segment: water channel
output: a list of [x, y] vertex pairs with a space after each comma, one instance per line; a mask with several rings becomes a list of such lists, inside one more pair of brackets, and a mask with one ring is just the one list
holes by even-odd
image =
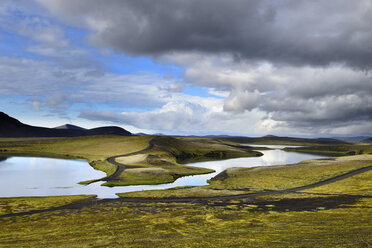
[[227, 168], [232, 167], [246, 167], [265, 166], [296, 163], [306, 159], [324, 158], [323, 156], [291, 152], [286, 152], [280, 149], [287, 146], [277, 146], [263, 145], [266, 147], [272, 148], [275, 150], [260, 150], [264, 155], [260, 157], [253, 157], [193, 163], [187, 165], [212, 169], [217, 172], [208, 174], [183, 177], [178, 179], [174, 183], [155, 185], [143, 185], [114, 187], [112, 188], [101, 186], [102, 182], [93, 183], [89, 185], [81, 185], [77, 183], [82, 181], [104, 177], [105, 173], [95, 170], [85, 161], [29, 157], [12, 157], [0, 159], [0, 197], [37, 196], [73, 195], [86, 194], [95, 194], [99, 198], [116, 198], [115, 193], [129, 192], [145, 190], [164, 189], [180, 186], [196, 186], [207, 185], [207, 180], [213, 177]]

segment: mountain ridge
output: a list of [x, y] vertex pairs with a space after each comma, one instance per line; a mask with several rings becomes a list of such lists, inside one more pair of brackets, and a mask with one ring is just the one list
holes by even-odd
[[78, 126], [70, 124], [66, 124], [59, 126], [53, 128], [55, 129], [66, 129], [81, 130], [86, 130], [85, 128]]
[[367, 138], [361, 141], [361, 142], [365, 143], [369, 143], [372, 144], [372, 137], [368, 138]]
[[35, 137], [76, 137], [80, 136], [101, 135], [114, 135], [131, 136], [132, 134], [128, 131], [120, 127], [115, 126], [111, 126], [101, 127], [90, 129], [86, 129], [76, 126], [70, 124], [66, 124], [55, 128], [39, 127], [25, 124], [18, 120], [8, 115], [3, 112], [0, 112], [0, 137], [5, 138]]

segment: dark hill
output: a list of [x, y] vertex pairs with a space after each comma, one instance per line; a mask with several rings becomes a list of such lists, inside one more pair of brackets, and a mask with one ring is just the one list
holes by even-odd
[[367, 136], [350, 136], [348, 137], [335, 137], [331, 138], [334, 139], [350, 142], [363, 142], [364, 138], [365, 139], [371, 138]]
[[127, 136], [131, 135], [131, 133], [124, 129], [116, 126], [108, 126], [104, 127], [100, 127], [87, 130], [87, 131], [89, 134], [90, 135], [98, 135], [105, 134], [120, 135]]
[[268, 136], [260, 137], [256, 138], [246, 137], [235, 137], [225, 138], [222, 140], [226, 140], [240, 143], [263, 144], [283, 144], [292, 145], [290, 144], [297, 145], [305, 144], [324, 145], [335, 145], [350, 144], [347, 142], [333, 139], [323, 138], [314, 139], [302, 138], [282, 137], [270, 135]]
[[69, 124], [67, 124], [60, 126], [54, 128], [56, 129], [62, 129], [77, 130], [86, 130], [86, 129], [81, 127]]
[[365, 139], [360, 142], [366, 143], [368, 143], [372, 144], [372, 137]]
[[[111, 127], [113, 126], [106, 127], [102, 127], [91, 129], [84, 129], [73, 125], [69, 126], [65, 125], [65, 128], [57, 127], [59, 128], [49, 128], [32, 126], [21, 123], [18, 119], [13, 118], [2, 112], [0, 112], [0, 137], [74, 137], [78, 136], [101, 135], [105, 135], [110, 134], [128, 136], [132, 134], [125, 129], [118, 127]], [[75, 127], [77, 128], [71, 128], [71, 126]]]

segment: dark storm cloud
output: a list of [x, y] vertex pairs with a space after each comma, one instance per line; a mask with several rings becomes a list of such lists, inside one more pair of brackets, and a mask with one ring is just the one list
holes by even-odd
[[[185, 69], [182, 81], [157, 88], [175, 93], [181, 93], [186, 84], [222, 92], [223, 102], [218, 111], [228, 119], [234, 121], [237, 115], [249, 117], [255, 110], [261, 114], [255, 119], [257, 123], [266, 118], [262, 123], [273, 128], [277, 127], [293, 131], [298, 130], [310, 133], [331, 132], [369, 134], [372, 126], [372, 1], [368, 0], [315, 0], [311, 1], [299, 0], [280, 0], [276, 1], [262, 0], [138, 0], [134, 1], [126, 0], [37, 0], [62, 22], [89, 29], [88, 39], [93, 44], [114, 49], [131, 55], [147, 55], [156, 57], [158, 61], [176, 63]], [[138, 114], [126, 114], [124, 121], [144, 119], [140, 122], [132, 123], [138, 125], [169, 118], [167, 113], [173, 111], [173, 104], [171, 109]], [[116, 115], [100, 115], [93, 117], [119, 121], [123, 121], [122, 116], [118, 119], [113, 119]], [[182, 105], [178, 111], [187, 108]], [[91, 112], [86, 118], [93, 118]], [[264, 125], [256, 124], [259, 128]], [[243, 122], [239, 122], [240, 129]], [[134, 97], [133, 102], [139, 99]]]
[[368, 121], [372, 120], [372, 101], [369, 94], [362, 94], [360, 95], [351, 95], [331, 96], [318, 99], [311, 98], [307, 99], [285, 98], [280, 98], [267, 100], [264, 107], [268, 111], [274, 114], [272, 119], [291, 122], [306, 123], [310, 126], [325, 125], [330, 125], [333, 123], [342, 123], [346, 121], [353, 120]]
[[257, 109], [266, 113], [269, 119], [277, 122], [279, 126], [289, 127], [293, 130], [303, 130], [311, 127], [311, 133], [319, 133], [323, 130], [334, 128], [344, 127], [343, 132], [348, 132], [347, 127], [353, 125], [364, 125], [364, 129], [350, 129], [349, 133], [361, 132], [366, 133], [371, 133], [372, 117], [372, 78], [371, 71], [367, 72], [341, 65], [335, 65], [324, 67], [316, 67], [306, 66], [302, 67], [290, 66], [275, 66], [270, 64], [254, 65], [227, 59], [215, 62], [212, 58], [203, 59], [199, 57], [192, 61], [188, 60], [188, 65], [185, 76], [205, 87], [212, 87], [228, 92], [225, 99], [224, 106], [224, 111], [242, 112], [253, 109]]
[[170, 52], [191, 51], [198, 51], [210, 53], [232, 53], [236, 58], [266, 60], [274, 62], [296, 64], [324, 65], [334, 62], [339, 62], [362, 68], [372, 68], [372, 31], [371, 27], [372, 19], [372, 2], [368, 0], [351, 1], [347, 0], [310, 1], [294, 0], [269, 1], [261, 0], [234, 0], [230, 1], [222, 0], [160, 0], [156, 1], [148, 0], [122, 1], [84, 0], [80, 1], [66, 0], [38, 0], [64, 20], [85, 26], [95, 31], [91, 38], [96, 43], [114, 48], [127, 53], [134, 54], [156, 55]]

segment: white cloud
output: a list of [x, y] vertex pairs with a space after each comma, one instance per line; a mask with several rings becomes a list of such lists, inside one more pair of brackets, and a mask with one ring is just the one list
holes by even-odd
[[[93, 44], [101, 44], [114, 49], [153, 56], [155, 62], [177, 64], [185, 70], [182, 78], [175, 79], [169, 74], [163, 77], [155, 72], [140, 72], [136, 74], [119, 74], [107, 72], [104, 64], [91, 55], [89, 50], [74, 45], [66, 35], [66, 27], [53, 20], [39, 9], [22, 0], [22, 8], [10, 1], [0, 2], [0, 28], [29, 39], [24, 48], [19, 54], [0, 57], [0, 95], [5, 96], [28, 96], [27, 103], [38, 111], [58, 111], [65, 113], [78, 104], [83, 117], [94, 120], [105, 120], [170, 133], [215, 133], [258, 134], [273, 133], [292, 134], [337, 133], [372, 134], [372, 87], [370, 51], [370, 15], [371, 6], [366, 0], [357, 5], [344, 1], [339, 5], [352, 7], [352, 12], [336, 6], [327, 18], [326, 10], [305, 2], [285, 5], [286, 0], [273, 5], [271, 9], [264, 4], [252, 5], [252, 16], [223, 1], [217, 1], [216, 5], [228, 7], [229, 12], [243, 15], [244, 22], [257, 16], [258, 23], [264, 24], [265, 32], [250, 22], [248, 28], [251, 32], [238, 32], [225, 23], [235, 23], [235, 16], [214, 19], [208, 26], [192, 26], [194, 19], [187, 28], [179, 19], [170, 25], [178, 35], [163, 27], [149, 21], [163, 16], [150, 15], [146, 6], [139, 6], [135, 3], [127, 8], [118, 8], [127, 5], [128, 1], [84, 1], [38, 0], [59, 20], [66, 24], [85, 28]], [[184, 93], [188, 87], [204, 88], [212, 97], [191, 96]], [[161, 3], [153, 3], [169, 19], [184, 18], [183, 14], [173, 16]], [[211, 8], [201, 8], [199, 12], [189, 14], [198, 18], [204, 18]], [[13, 13], [17, 11], [24, 13], [24, 18], [14, 19]], [[319, 11], [313, 16], [311, 11], [298, 12], [307, 6], [313, 11]], [[317, 18], [328, 21], [319, 27], [316, 23]], [[348, 35], [345, 41], [339, 39], [340, 35]], [[336, 5], [324, 3], [327, 8]], [[347, 12], [347, 18], [338, 14]], [[185, 30], [191, 36], [182, 36]], [[303, 37], [292, 30], [299, 30]], [[26, 51], [33, 56], [25, 56]], [[276, 29], [284, 31], [278, 34]], [[299, 22], [292, 22], [291, 17]], [[134, 5], [140, 9], [133, 10]]]
[[143, 112], [123, 112], [118, 114], [113, 112], [103, 111], [85, 111], [79, 117], [91, 120], [107, 120], [116, 123], [135, 126], [139, 128], [151, 130], [168, 134], [195, 134], [199, 135], [210, 134], [227, 134], [250, 135], [256, 133], [258, 130], [257, 120], [263, 119], [264, 114], [256, 111], [248, 112], [238, 114], [223, 112], [223, 99], [192, 97], [184, 97], [184, 100], [175, 100], [167, 103], [161, 107], [151, 111]]
[[[331, 130], [346, 132], [348, 126], [357, 121], [362, 125], [372, 127], [372, 71], [355, 69], [342, 64], [334, 64], [324, 67], [277, 65], [268, 62], [260, 63], [238, 60], [228, 55], [212, 56], [194, 53], [184, 54], [173, 53], [163, 56], [165, 60], [177, 62], [185, 67], [185, 81], [195, 86], [210, 88], [209, 92], [220, 91], [225, 98], [224, 111], [241, 112], [254, 109], [266, 113], [267, 119], [263, 122], [268, 130], [279, 132], [292, 132], [317, 133], [332, 132]], [[260, 120], [255, 121], [262, 124]]]
[[182, 92], [184, 87], [183, 86], [181, 83], [171, 83], [167, 88], [168, 91], [171, 92]]
[[226, 98], [224, 106], [224, 110], [229, 111], [234, 111], [241, 112], [245, 110], [250, 110], [256, 107], [257, 107], [259, 101], [260, 95], [257, 89], [253, 92], [250, 92], [246, 90], [233, 90], [227, 98]]

